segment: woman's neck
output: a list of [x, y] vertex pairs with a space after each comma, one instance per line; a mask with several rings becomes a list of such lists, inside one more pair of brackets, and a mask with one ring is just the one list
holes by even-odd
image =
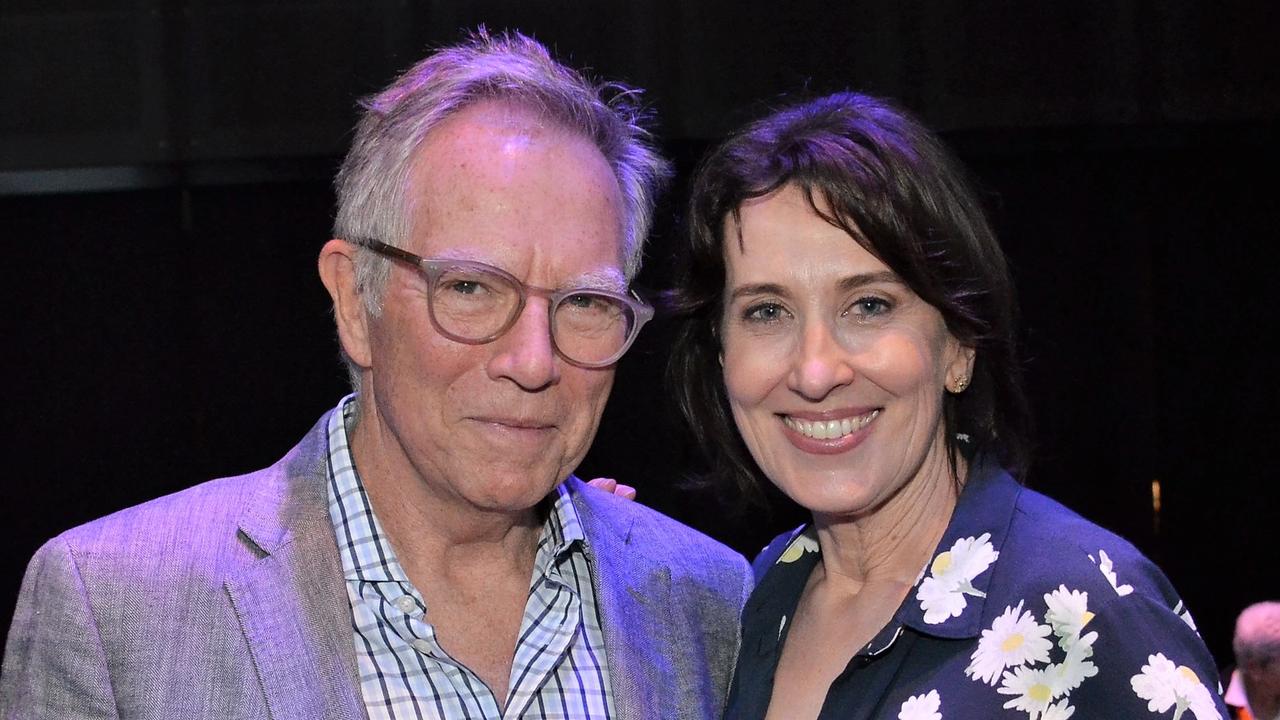
[[967, 475], [967, 464], [959, 457], [954, 476], [944, 453], [932, 453], [910, 481], [886, 501], [869, 512], [853, 517], [814, 516], [815, 524], [822, 553], [823, 572], [827, 581], [857, 591], [867, 583], [891, 583], [910, 587], [918, 578], [921, 570], [929, 561], [949, 522], [957, 502], [958, 491]]

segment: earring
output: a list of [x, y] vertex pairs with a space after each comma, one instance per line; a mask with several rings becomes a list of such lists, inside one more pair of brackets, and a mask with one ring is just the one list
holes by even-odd
[[952, 387], [948, 389], [954, 394], [960, 394], [968, 387], [969, 381], [969, 377], [962, 376], [955, 379]]

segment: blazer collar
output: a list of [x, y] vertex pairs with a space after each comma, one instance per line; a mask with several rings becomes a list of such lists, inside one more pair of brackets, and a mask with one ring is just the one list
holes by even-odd
[[367, 718], [360, 689], [351, 628], [349, 605], [326, 498], [327, 463], [326, 414], [282, 460], [258, 474], [256, 492], [242, 513], [238, 531], [259, 550], [260, 558], [227, 578], [224, 583], [241, 625], [271, 713], [278, 720], [325, 718], [352, 720]]

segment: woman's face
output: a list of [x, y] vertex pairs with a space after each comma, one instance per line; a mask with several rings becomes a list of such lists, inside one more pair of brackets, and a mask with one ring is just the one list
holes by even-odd
[[788, 186], [742, 205], [739, 226], [731, 216], [725, 222], [726, 285], [721, 330], [724, 378], [735, 422], [758, 465], [784, 493], [816, 514], [852, 518], [876, 509], [910, 483], [950, 482], [941, 415], [946, 383], [968, 377], [973, 354], [950, 335], [939, 312], [921, 299], [886, 266], [847, 234], [816, 215], [798, 188]]

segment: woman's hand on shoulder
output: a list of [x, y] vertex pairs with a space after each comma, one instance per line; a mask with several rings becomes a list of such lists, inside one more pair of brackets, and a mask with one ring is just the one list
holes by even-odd
[[628, 500], [635, 500], [637, 493], [635, 488], [627, 485], [618, 483], [614, 478], [598, 477], [590, 480], [585, 483], [589, 486]]

